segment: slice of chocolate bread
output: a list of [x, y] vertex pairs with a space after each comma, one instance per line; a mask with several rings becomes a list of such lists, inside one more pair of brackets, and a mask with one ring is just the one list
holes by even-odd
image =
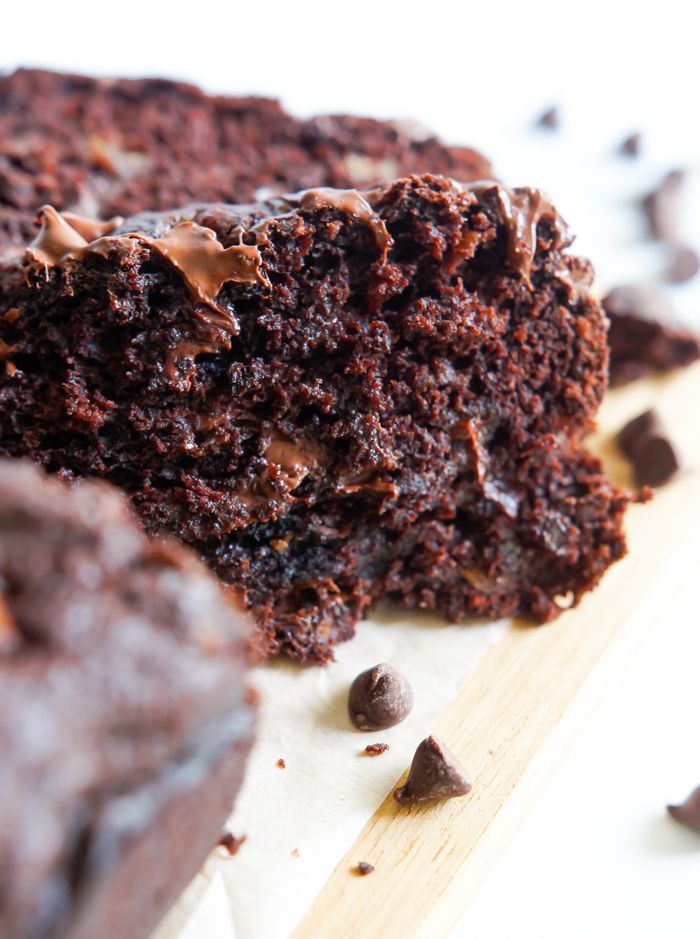
[[0, 452], [32, 456], [54, 472], [107, 477], [125, 489], [150, 531], [168, 530], [192, 545], [225, 580], [243, 588], [259, 622], [258, 643], [263, 652], [327, 659], [373, 601], [387, 598], [420, 608], [437, 608], [452, 618], [519, 614], [546, 621], [596, 583], [609, 564], [624, 553], [621, 519], [626, 499], [578, 443], [591, 426], [607, 380], [606, 318], [588, 290], [591, 266], [565, 252], [571, 238], [543, 193], [483, 183], [467, 188], [434, 176], [408, 178], [368, 192], [313, 190], [251, 206], [216, 205], [135, 217], [101, 238], [102, 226], [44, 209], [41, 232], [22, 263], [0, 272], [0, 331], [5, 368], [0, 378]]
[[241, 780], [253, 730], [253, 709], [245, 688], [247, 616], [227, 599], [209, 572], [180, 544], [148, 540], [133, 519], [122, 496], [102, 483], [79, 483], [69, 489], [28, 464], [0, 460], [0, 867], [0, 935], [5, 939], [90, 939], [100, 936], [146, 939], [217, 841]]
[[0, 79], [0, 249], [26, 244], [36, 210], [47, 201], [59, 209], [105, 217], [151, 210], [167, 210], [193, 200], [241, 202], [255, 199], [261, 186], [273, 193], [309, 186], [366, 186], [416, 172], [435, 172], [469, 181], [491, 175], [487, 160], [471, 148], [446, 146], [431, 133], [408, 122], [386, 122], [347, 116], [324, 116], [301, 121], [287, 114], [276, 100], [209, 96], [190, 85], [163, 80], [109, 80], [23, 69]]

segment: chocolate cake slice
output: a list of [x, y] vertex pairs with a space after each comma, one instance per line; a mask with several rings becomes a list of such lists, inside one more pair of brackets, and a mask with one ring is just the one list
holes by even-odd
[[208, 96], [192, 85], [163, 80], [111, 80], [23, 69], [0, 79], [0, 248], [27, 243], [36, 210], [44, 203], [85, 215], [122, 216], [146, 210], [168, 210], [192, 200], [246, 202], [257, 198], [259, 189], [280, 193], [293, 188], [316, 186], [366, 186], [416, 172], [437, 172], [467, 181], [490, 175], [488, 160], [468, 147], [447, 147], [430, 132], [414, 124], [345, 116], [323, 116], [301, 121], [286, 113], [277, 101], [261, 98]]
[[257, 646], [264, 652], [327, 660], [373, 602], [387, 598], [413, 607], [437, 609], [449, 617], [521, 615], [545, 621], [578, 599], [624, 551], [621, 523], [626, 497], [607, 480], [598, 461], [580, 447], [605, 389], [607, 368], [606, 319], [590, 293], [591, 267], [565, 250], [572, 239], [543, 193], [485, 182], [466, 187], [435, 176], [409, 178], [366, 192], [315, 189], [249, 206], [213, 205], [134, 217], [105, 235], [104, 226], [43, 209], [41, 232], [22, 260], [0, 272], [0, 332], [5, 368], [0, 378], [0, 452], [31, 457], [64, 476], [104, 476], [125, 489], [149, 531], [169, 531], [191, 544], [226, 581], [244, 589], [258, 620]]
[[148, 540], [131, 515], [122, 496], [102, 483], [80, 483], [68, 489], [27, 463], [0, 462], [0, 862], [0, 935], [5, 939], [93, 939], [104, 936], [146, 939], [216, 843], [241, 780], [253, 730], [253, 708], [245, 689], [247, 617], [189, 551], [174, 542]]

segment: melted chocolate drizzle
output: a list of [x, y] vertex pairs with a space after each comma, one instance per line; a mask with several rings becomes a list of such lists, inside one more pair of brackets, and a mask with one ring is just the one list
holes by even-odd
[[510, 189], [495, 181], [480, 181], [467, 184], [465, 188], [479, 196], [485, 195], [492, 192], [496, 198], [501, 221], [506, 229], [508, 237], [506, 258], [510, 267], [528, 283], [537, 245], [537, 227], [540, 220], [545, 217], [552, 217], [561, 229], [566, 230], [564, 223], [554, 208], [548, 196], [540, 190], [528, 187]]
[[[81, 259], [88, 253], [106, 255], [114, 246], [137, 242], [157, 252], [177, 270], [194, 299], [221, 313], [215, 301], [225, 282], [256, 283], [269, 287], [270, 283], [262, 270], [262, 257], [257, 246], [240, 244], [225, 248], [218, 240], [215, 232], [191, 221], [181, 221], [160, 237], [153, 239], [140, 232], [128, 232], [108, 238], [108, 233], [118, 227], [122, 220], [117, 218], [101, 222], [66, 213], [60, 213], [50, 206], [45, 206], [40, 210], [41, 230], [27, 250], [28, 257], [47, 268], [58, 266], [69, 260]], [[229, 317], [223, 328], [236, 332]]]
[[367, 193], [362, 193], [354, 189], [343, 190], [322, 187], [305, 190], [282, 198], [290, 206], [296, 205], [302, 209], [332, 208], [369, 227], [374, 236], [384, 264], [393, 241], [382, 218], [375, 212], [366, 197]]

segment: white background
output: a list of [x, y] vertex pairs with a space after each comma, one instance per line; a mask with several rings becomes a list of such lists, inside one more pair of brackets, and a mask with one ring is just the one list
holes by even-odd
[[[601, 288], [629, 278], [654, 280], [666, 263], [662, 248], [646, 240], [635, 200], [673, 165], [700, 171], [699, 66], [698, 24], [693, 2], [479, 2], [278, 2], [157, 2], [34, 2], [3, 9], [0, 69], [32, 64], [103, 74], [185, 77], [214, 91], [278, 96], [295, 113], [344, 112], [419, 119], [450, 141], [475, 145], [492, 157], [497, 172], [511, 184], [538, 185], [548, 189], [578, 236], [577, 249], [594, 259]], [[697, 563], [694, 570], [670, 571], [660, 583], [684, 597], [687, 618], [664, 623], [662, 596], [658, 601], [658, 626], [628, 663], [623, 679], [608, 695], [586, 731], [471, 906], [454, 938], [472, 935], [534, 937], [694, 937], [699, 935], [700, 841], [663, 818], [663, 802], [681, 798], [700, 781], [700, 620], [696, 599]], [[700, 172], [691, 173], [687, 197], [687, 236], [700, 249]], [[681, 316], [700, 324], [700, 278], [672, 293]], [[632, 129], [644, 132], [642, 159], [628, 161], [613, 152], [622, 137]], [[561, 106], [563, 126], [559, 132], [534, 131], [532, 121], [551, 102]]]

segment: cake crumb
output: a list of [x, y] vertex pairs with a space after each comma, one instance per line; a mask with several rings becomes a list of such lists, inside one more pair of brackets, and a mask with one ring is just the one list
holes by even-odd
[[362, 861], [357, 864], [355, 870], [358, 876], [365, 876], [373, 872], [375, 869], [373, 865], [364, 861]]
[[296, 858], [300, 857], [300, 852], [298, 848], [296, 848], [291, 851], [291, 855]]
[[389, 744], [381, 742], [376, 742], [378, 743], [369, 744], [365, 747], [363, 752], [368, 755], [373, 756], [381, 755], [389, 749]]
[[286, 768], [286, 764], [284, 759], [283, 758], [279, 758], [276, 762], [276, 766], [281, 769], [285, 769]]
[[229, 856], [233, 856], [237, 854], [241, 847], [247, 840], [247, 835], [236, 836], [230, 832], [224, 832], [218, 842], [218, 846], [225, 848]]

